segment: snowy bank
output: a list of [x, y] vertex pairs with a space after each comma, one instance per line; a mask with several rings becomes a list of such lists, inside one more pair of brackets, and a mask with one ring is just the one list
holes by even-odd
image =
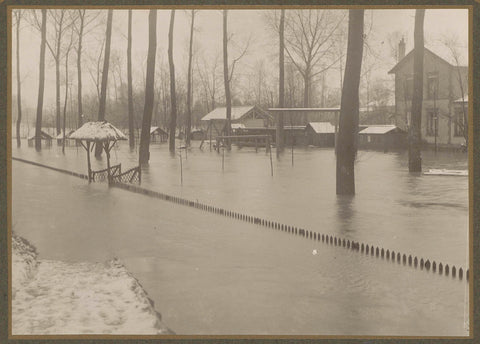
[[38, 335], [47, 334], [151, 334], [174, 334], [161, 321], [161, 315], [155, 310], [153, 302], [139, 283], [118, 260], [114, 259], [104, 264], [96, 263], [68, 263], [57, 261], [37, 259], [36, 249], [26, 240], [13, 234], [12, 243], [12, 335], [34, 334]]

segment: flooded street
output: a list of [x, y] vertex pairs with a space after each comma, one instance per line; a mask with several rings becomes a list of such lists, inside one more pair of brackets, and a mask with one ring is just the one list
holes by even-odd
[[[36, 246], [42, 258], [70, 261], [104, 261], [113, 257], [119, 257], [149, 293], [166, 324], [178, 334], [252, 334], [421, 335], [467, 335], [464, 325], [466, 283], [457, 279], [417, 269], [247, 223], [94, 183], [46, 169], [14, 161], [12, 165], [13, 229]], [[152, 145], [150, 165], [142, 170], [142, 187], [327, 234], [374, 245], [465, 268], [468, 260], [468, 178], [408, 174], [407, 153], [359, 152], [355, 171], [357, 192], [354, 198], [336, 197], [335, 192], [335, 156], [332, 149], [295, 149], [293, 166], [289, 149], [278, 161], [273, 155], [274, 177], [271, 176], [269, 155], [263, 149], [245, 148], [226, 152], [222, 172], [222, 153], [197, 149], [199, 142], [195, 142], [186, 159], [183, 152], [183, 185], [180, 178], [180, 160], [178, 155], [171, 157], [166, 145]], [[68, 147], [65, 156], [56, 145], [39, 153], [25, 144], [20, 148], [12, 147], [12, 156], [86, 174], [86, 154], [83, 148]], [[463, 154], [425, 152], [422, 157], [424, 170], [431, 168], [467, 169], [467, 156]], [[136, 165], [138, 153], [129, 151], [128, 144], [122, 142], [112, 152], [112, 164], [121, 162], [123, 171]], [[93, 169], [105, 168], [106, 162], [93, 160]]]

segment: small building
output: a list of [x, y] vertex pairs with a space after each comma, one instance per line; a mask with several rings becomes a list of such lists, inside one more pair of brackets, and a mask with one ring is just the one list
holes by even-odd
[[206, 134], [204, 130], [200, 129], [192, 129], [191, 133], [190, 134], [190, 139], [193, 140], [203, 140], [206, 138]]
[[[41, 140], [43, 143], [44, 141], [46, 146], [51, 146], [53, 138], [52, 136], [42, 129], [40, 132]], [[34, 134], [27, 138], [28, 146], [30, 147], [34, 146], [35, 142], [35, 132]]]
[[168, 133], [164, 130], [161, 128], [156, 126], [152, 126], [150, 129], [150, 142], [166, 142], [168, 139]]
[[373, 125], [361, 130], [358, 134], [358, 147], [365, 149], [383, 150], [384, 151], [405, 149], [407, 146], [407, 132], [393, 125]]
[[[236, 124], [241, 124], [246, 128], [270, 127], [273, 123], [273, 117], [255, 105], [253, 106], [233, 106], [231, 110], [231, 123], [233, 128]], [[226, 107], [218, 107], [203, 117], [201, 120], [207, 127], [207, 138], [220, 136], [224, 134], [227, 122], [226, 117]]]
[[[67, 146], [76, 142], [68, 137], [75, 131], [73, 130], [69, 130], [66, 132], [65, 139], [65, 145]], [[57, 140], [57, 145], [63, 145], [63, 135], [64, 137], [63, 131], [54, 138]]]
[[308, 145], [311, 145], [321, 147], [335, 147], [335, 126], [328, 122], [311, 122], [306, 125], [305, 133]]
[[285, 144], [287, 146], [304, 146], [308, 145], [308, 140], [306, 134], [306, 126], [302, 125], [299, 125], [295, 126], [284, 126]]

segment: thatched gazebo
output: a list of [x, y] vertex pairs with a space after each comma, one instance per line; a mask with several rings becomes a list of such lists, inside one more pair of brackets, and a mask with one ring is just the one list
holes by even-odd
[[[99, 122], [87, 122], [69, 136], [70, 139], [74, 139], [80, 142], [87, 152], [88, 174], [88, 180], [91, 181], [91, 177], [92, 171], [91, 172], [90, 154], [91, 148], [93, 151], [94, 145], [100, 145], [105, 151], [107, 158], [107, 164], [108, 182], [110, 183], [111, 179], [110, 170], [110, 152], [117, 140], [127, 140], [127, 137], [118, 129], [106, 121], [101, 121]], [[82, 142], [85, 141], [85, 144]]]

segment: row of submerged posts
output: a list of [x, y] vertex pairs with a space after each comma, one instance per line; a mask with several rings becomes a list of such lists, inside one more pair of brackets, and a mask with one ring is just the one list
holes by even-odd
[[285, 224], [218, 207], [202, 203], [163, 193], [139, 187], [131, 184], [115, 183], [113, 186], [178, 204], [195, 208], [200, 210], [269, 228], [321, 242], [329, 245], [341, 247], [380, 259], [384, 259], [415, 268], [436, 273], [454, 278], [458, 277], [461, 281], [464, 277], [468, 281], [469, 279], [469, 269], [458, 268], [453, 265], [452, 266], [420, 257], [409, 255], [380, 247], [342, 238], [338, 238], [333, 235], [324, 234]]
[[[469, 269], [466, 270], [438, 262], [405, 254], [391, 250], [341, 238], [332, 235], [324, 234], [269, 220], [201, 203], [197, 201], [192, 201], [175, 196], [147, 189], [131, 184], [124, 183], [132, 180], [118, 180], [111, 185], [130, 191], [182, 205], [192, 207], [204, 211], [233, 218], [239, 220], [296, 235], [327, 244], [341, 247], [367, 255], [381, 259], [385, 259], [415, 268], [449, 276], [456, 278], [469, 280]], [[12, 157], [11, 159], [64, 173], [84, 179], [88, 179], [87, 175], [53, 167], [24, 159]], [[127, 171], [131, 175], [135, 168]]]

